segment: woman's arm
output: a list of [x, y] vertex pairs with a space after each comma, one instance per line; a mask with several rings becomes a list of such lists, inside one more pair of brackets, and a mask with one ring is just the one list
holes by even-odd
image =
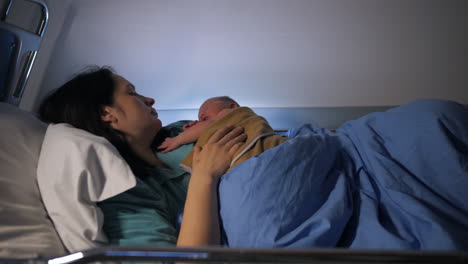
[[220, 230], [218, 209], [217, 188], [219, 179], [227, 170], [234, 154], [244, 142], [247, 136], [243, 133], [243, 128], [239, 127], [234, 128], [235, 127], [226, 127], [215, 132], [202, 149], [197, 146], [194, 151], [192, 174], [190, 181], [184, 210], [184, 214], [177, 244], [177, 246], [195, 246], [220, 245]]

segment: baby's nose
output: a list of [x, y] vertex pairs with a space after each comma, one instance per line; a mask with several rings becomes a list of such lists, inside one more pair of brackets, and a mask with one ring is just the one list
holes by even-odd
[[201, 114], [199, 117], [199, 121], [205, 121], [207, 118], [208, 117], [204, 114]]

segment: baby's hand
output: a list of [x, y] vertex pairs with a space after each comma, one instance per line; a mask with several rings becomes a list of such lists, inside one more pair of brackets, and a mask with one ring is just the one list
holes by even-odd
[[162, 153], [166, 153], [171, 151], [179, 147], [181, 144], [178, 142], [177, 137], [172, 138], [168, 137], [164, 140], [164, 141], [157, 149], [159, 150], [164, 149], [162, 152]]
[[184, 125], [183, 127], [184, 131], [190, 128], [198, 123], [198, 121], [194, 121], [190, 122]]

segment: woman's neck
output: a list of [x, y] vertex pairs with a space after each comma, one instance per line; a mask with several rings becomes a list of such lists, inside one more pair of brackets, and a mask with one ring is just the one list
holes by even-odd
[[151, 148], [151, 141], [149, 140], [142, 141], [138, 141], [130, 139], [126, 139], [131, 148], [137, 156], [147, 163], [148, 164], [155, 167], [162, 168], [167, 168], [168, 166], [158, 158], [154, 151]]
[[158, 158], [156, 154], [149, 148], [147, 148], [147, 151], [140, 151], [134, 150], [136, 154], [137, 155], [143, 160], [150, 165], [159, 168], [167, 168], [168, 166]]

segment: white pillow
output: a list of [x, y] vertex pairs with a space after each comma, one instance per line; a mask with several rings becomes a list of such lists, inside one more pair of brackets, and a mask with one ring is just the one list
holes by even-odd
[[46, 208], [64, 245], [70, 252], [74, 252], [102, 246], [107, 244], [107, 239], [102, 230], [103, 215], [96, 203], [128, 190], [136, 185], [136, 179], [128, 165], [111, 143], [103, 137], [96, 136], [84, 130], [78, 129], [66, 124], [57, 124], [48, 126], [40, 154], [37, 171], [38, 185]]

